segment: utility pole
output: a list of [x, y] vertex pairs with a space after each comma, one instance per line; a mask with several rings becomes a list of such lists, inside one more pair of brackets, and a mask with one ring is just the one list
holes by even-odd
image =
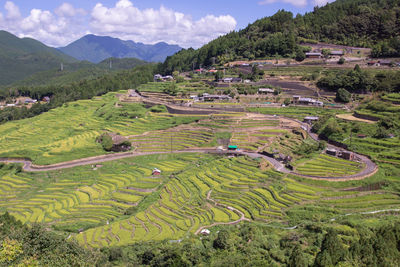
[[351, 128], [350, 139], [350, 149], [352, 146], [352, 140], [353, 132], [353, 128]]
[[171, 154], [173, 151], [173, 146], [172, 143], [173, 145], [172, 138], [172, 131], [171, 133], [170, 140], [170, 144]]

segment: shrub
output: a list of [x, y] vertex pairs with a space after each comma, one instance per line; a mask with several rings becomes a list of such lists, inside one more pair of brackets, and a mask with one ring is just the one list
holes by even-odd
[[96, 141], [100, 143], [105, 151], [111, 151], [113, 147], [113, 142], [111, 136], [107, 134], [103, 134], [97, 138]]
[[351, 99], [351, 95], [346, 89], [342, 88], [341, 88], [337, 91], [336, 96], [336, 101], [345, 103], [349, 103]]

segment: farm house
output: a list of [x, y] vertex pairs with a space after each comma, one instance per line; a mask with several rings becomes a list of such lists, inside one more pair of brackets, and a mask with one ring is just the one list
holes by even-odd
[[152, 175], [155, 176], [161, 175], [161, 170], [157, 169], [159, 168], [154, 168], [152, 172]]

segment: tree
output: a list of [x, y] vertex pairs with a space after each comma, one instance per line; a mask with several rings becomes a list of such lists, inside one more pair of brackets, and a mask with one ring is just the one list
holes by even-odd
[[306, 259], [303, 254], [303, 253], [299, 244], [296, 244], [296, 245], [293, 249], [290, 255], [288, 267], [304, 267], [308, 266], [307, 260]]
[[170, 85], [166, 87], [163, 91], [163, 92], [172, 96], [176, 96], [178, 91], [178, 88], [175, 82], [173, 82], [169, 84]]
[[324, 136], [329, 137], [332, 135], [336, 134], [340, 134], [344, 131], [343, 130], [338, 123], [334, 117], [329, 118], [326, 123], [323, 127], [321, 133]]
[[224, 77], [222, 76], [224, 76], [222, 71], [217, 71], [216, 73], [215, 71], [214, 78], [215, 76], [215, 81], [218, 81]]
[[107, 134], [103, 134], [100, 138], [101, 138], [100, 141], [104, 150], [107, 151], [111, 151], [113, 146], [113, 142], [111, 136]]
[[0, 251], [0, 263], [12, 263], [13, 261], [17, 259], [20, 254], [23, 254], [22, 244], [16, 240], [10, 240], [9, 238], [5, 238], [2, 243], [2, 247]]
[[229, 237], [229, 232], [225, 229], [221, 229], [223, 230], [220, 230], [217, 237], [213, 242], [213, 246], [215, 249], [219, 249], [224, 250], [228, 248], [229, 244], [228, 245]]
[[299, 61], [300, 62], [304, 60], [305, 58], [306, 60], [306, 55], [302, 49], [297, 49], [296, 54], [296, 58], [295, 56], [296, 61]]
[[351, 99], [351, 93], [349, 93], [346, 89], [342, 88], [341, 88], [337, 91], [336, 96], [336, 101], [345, 103], [349, 103]]
[[325, 57], [323, 58], [328, 58], [331, 52], [329, 49], [322, 49], [322, 55]]
[[337, 236], [337, 233], [333, 230], [328, 230], [327, 234], [325, 236], [323, 242], [322, 240], [321, 250], [317, 255], [316, 259], [315, 260], [315, 265], [318, 266], [334, 266], [342, 260], [343, 260], [346, 254], [346, 252]]
[[338, 62], [338, 64], [343, 65], [345, 62], [345, 58], [343, 57], [341, 57]]

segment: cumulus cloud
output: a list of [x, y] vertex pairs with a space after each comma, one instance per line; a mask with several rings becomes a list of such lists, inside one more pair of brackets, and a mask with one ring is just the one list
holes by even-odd
[[142, 10], [134, 6], [132, 2], [128, 0], [121, 0], [116, 3], [114, 7], [109, 8], [100, 3], [93, 8], [91, 15], [91, 21], [90, 25], [92, 31], [99, 34], [115, 36], [124, 39], [128, 39], [146, 43], [154, 43], [162, 41], [169, 43], [173, 43], [188, 47], [190, 46], [197, 47], [221, 35], [229, 32], [235, 29], [237, 24], [236, 20], [231, 15], [216, 16], [212, 15], [208, 15], [198, 20], [193, 20], [191, 16], [184, 14], [162, 6], [158, 9], [151, 8]]
[[55, 14], [61, 17], [72, 17], [78, 15], [86, 15], [86, 11], [85, 10], [80, 8], [76, 8], [72, 5], [69, 3], [65, 3], [65, 1], [62, 5], [55, 10]]
[[22, 16], [17, 5], [10, 1], [6, 2], [4, 6], [6, 12], [3, 16], [0, 12], [0, 28], [13, 33], [20, 37], [31, 37], [39, 40], [51, 46], [63, 46], [89, 33], [100, 35], [108, 35], [127, 40], [152, 44], [161, 41], [186, 47], [198, 47], [214, 39], [235, 29], [237, 24], [236, 20], [231, 15], [223, 15], [219, 16], [211, 15], [195, 20], [189, 15], [178, 12], [163, 6], [158, 9], [138, 9], [130, 0], [120, 0], [112, 7], [107, 7], [100, 3], [96, 4], [90, 12], [75, 7], [67, 1], [53, 11], [38, 9], [32, 9], [27, 16]]
[[19, 8], [13, 2], [9, 1], [7, 1], [4, 6], [4, 7], [7, 12], [6, 18], [10, 20], [15, 20], [20, 18], [21, 16]]
[[20, 37], [29, 37], [37, 39], [51, 46], [61, 46], [73, 41], [85, 34], [86, 30], [83, 28], [82, 19], [79, 15], [83, 15], [85, 10], [79, 9], [75, 9], [71, 4], [65, 3], [63, 4], [53, 12], [46, 10], [36, 9], [32, 9], [26, 17], [21, 16], [19, 9], [13, 2], [7, 1], [4, 6], [6, 12], [5, 16], [0, 15], [0, 28], [11, 32]]
[[304, 7], [308, 5], [309, 3], [315, 6], [319, 6], [320, 7], [325, 5], [328, 3], [335, 1], [336, 0], [314, 0], [310, 1], [306, 0], [264, 0], [259, 2], [260, 5], [266, 5], [280, 2], [285, 3], [291, 4], [298, 7]]

